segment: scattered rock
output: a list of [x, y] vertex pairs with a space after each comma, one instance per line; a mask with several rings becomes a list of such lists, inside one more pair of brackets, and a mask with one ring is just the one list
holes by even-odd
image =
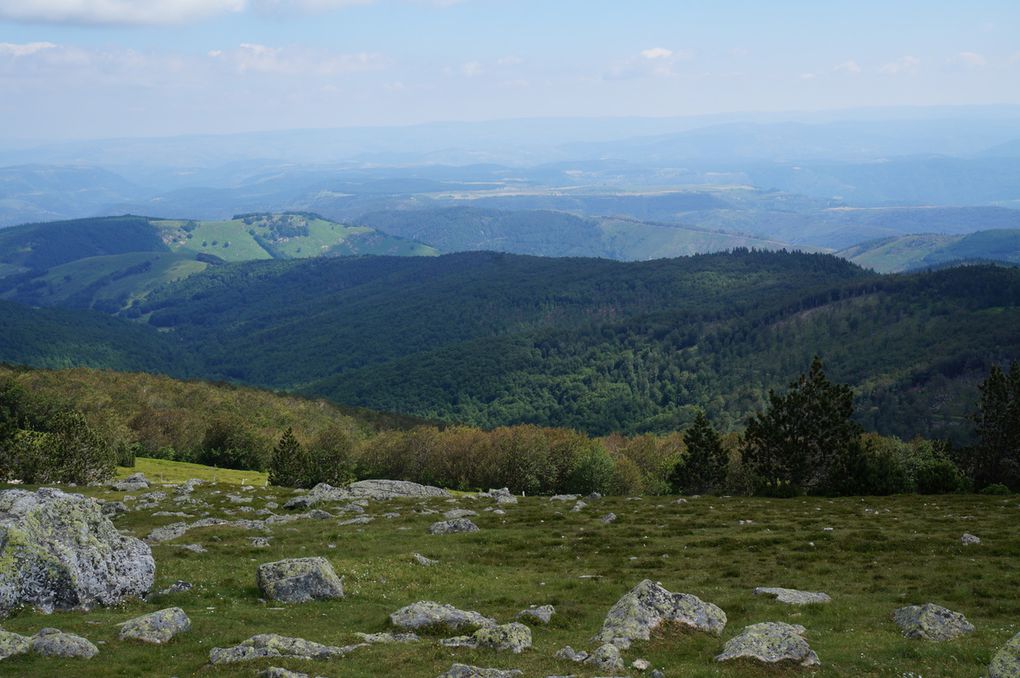
[[180, 607], [172, 607], [135, 618], [124, 623], [119, 634], [121, 640], [133, 639], [149, 643], [160, 644], [167, 642], [180, 633], [190, 630], [191, 626], [191, 621]]
[[894, 620], [901, 629], [905, 638], [920, 639], [940, 642], [950, 640], [975, 631], [975, 627], [961, 614], [940, 606], [929, 603], [921, 606], [908, 606], [894, 610]]
[[256, 678], [310, 678], [309, 674], [292, 671], [278, 667], [271, 667], [258, 673]]
[[430, 601], [420, 601], [398, 610], [390, 615], [391, 624], [399, 628], [417, 630], [432, 627], [444, 627], [452, 629], [458, 629], [468, 627], [478, 628], [482, 627], [495, 626], [497, 622], [474, 611], [464, 611], [447, 604], [441, 604]]
[[802, 636], [805, 631], [804, 627], [780, 622], [764, 622], [745, 627], [740, 634], [726, 642], [722, 653], [715, 658], [719, 662], [737, 659], [751, 659], [761, 662], [771, 664], [787, 661], [799, 663], [803, 667], [820, 665], [819, 659]]
[[981, 539], [973, 534], [965, 533], [960, 538], [961, 544], [966, 545], [976, 545], [981, 543]]
[[572, 507], [571, 512], [579, 512], [585, 508], [586, 508], [588, 504], [584, 500], [580, 500]]
[[1020, 632], [1014, 636], [994, 655], [988, 670], [988, 678], [1017, 678], [1020, 674]]
[[720, 608], [693, 595], [684, 593], [671, 593], [659, 584], [647, 579], [637, 585], [620, 599], [608, 612], [601, 631], [595, 638], [596, 642], [613, 644], [622, 649], [628, 648], [633, 640], [648, 640], [652, 631], [663, 623], [670, 622], [679, 624], [717, 636], [723, 632], [727, 619], [725, 614]]
[[31, 651], [42, 656], [70, 658], [91, 658], [99, 653], [98, 648], [85, 638], [52, 628], [44, 628], [31, 638]]
[[365, 645], [359, 644], [341, 647], [325, 645], [302, 639], [272, 634], [261, 634], [252, 637], [235, 646], [227, 648], [213, 648], [210, 652], [210, 664], [234, 663], [267, 658], [288, 658], [325, 660], [342, 657]]
[[579, 495], [573, 494], [562, 494], [549, 497], [549, 501], [557, 501], [566, 502], [575, 501], [579, 499]]
[[456, 520], [440, 521], [432, 524], [429, 528], [429, 534], [438, 535], [475, 532], [479, 531], [478, 526], [468, 518], [454, 519]]
[[124, 479], [111, 483], [111, 487], [116, 491], [131, 492], [149, 488], [149, 482], [142, 473], [135, 473]]
[[509, 651], [518, 654], [532, 646], [532, 635], [529, 627], [516, 621], [503, 625], [482, 627], [469, 636], [461, 636], [442, 640], [440, 644], [450, 647], [467, 647]]
[[541, 606], [532, 606], [519, 612], [516, 616], [518, 619], [525, 618], [529, 618], [533, 620], [544, 624], [548, 624], [555, 613], [555, 608], [551, 605], [543, 605]]
[[615, 513], [610, 512], [599, 519], [604, 523], [609, 524], [616, 521], [617, 517]]
[[283, 506], [288, 509], [307, 508], [323, 501], [342, 501], [354, 498], [362, 498], [374, 500], [384, 500], [397, 498], [450, 497], [449, 492], [440, 488], [404, 481], [382, 480], [362, 480], [344, 488], [333, 487], [325, 483], [321, 483], [304, 495], [290, 499]]
[[605, 643], [596, 649], [584, 662], [595, 667], [600, 670], [612, 671], [625, 669], [625, 664], [620, 653], [620, 649], [615, 645], [609, 643]]
[[575, 651], [572, 647], [568, 645], [556, 652], [555, 657], [559, 659], [570, 661], [578, 663], [582, 663], [590, 657], [589, 653], [585, 651]]
[[774, 587], [758, 587], [753, 590], [753, 595], [762, 595], [771, 596], [779, 602], [794, 605], [822, 604], [831, 602], [831, 597], [823, 592], [813, 592], [801, 591], [793, 589]]
[[651, 667], [651, 663], [647, 660], [640, 658], [634, 660], [631, 664], [632, 668], [638, 671], [646, 671]]
[[104, 515], [110, 518], [126, 513], [128, 510], [127, 505], [120, 501], [101, 501], [102, 511]]
[[505, 504], [510, 505], [519, 503], [517, 497], [510, 492], [508, 488], [503, 488], [499, 489], [490, 489], [488, 492], [480, 494], [479, 496], [486, 496], [495, 499], [498, 504]]
[[420, 637], [414, 633], [401, 633], [395, 634], [387, 632], [370, 634], [360, 632], [355, 634], [360, 638], [363, 643], [370, 644], [410, 643], [419, 641]]
[[372, 522], [374, 518], [371, 516], [364, 515], [360, 515], [353, 518], [343, 521], [341, 521], [337, 524], [341, 526], [358, 525], [364, 525]]
[[206, 553], [207, 549], [201, 545], [196, 543], [191, 544], [186, 544], [181, 546], [180, 548], [187, 551], [198, 554]]
[[31, 605], [44, 612], [79, 608], [88, 609], [97, 604], [112, 605], [132, 596], [141, 597], [149, 591], [154, 580], [155, 564], [149, 547], [137, 539], [120, 534], [95, 500], [44, 487], [38, 491], [10, 490], [0, 492], [0, 618], [22, 605]]
[[254, 548], [267, 548], [271, 545], [269, 537], [256, 536], [258, 537], [251, 537], [249, 540], [250, 546]]
[[448, 520], [454, 520], [462, 518], [472, 517], [478, 515], [476, 511], [465, 509], [452, 509], [443, 513], [444, 518]]
[[439, 676], [438, 678], [513, 678], [523, 675], [520, 670], [511, 669], [481, 668], [458, 663], [454, 663], [449, 670]]
[[282, 560], [260, 565], [257, 572], [257, 585], [267, 599], [290, 603], [296, 603], [324, 599], [340, 599], [344, 597], [343, 584], [328, 561], [321, 557], [313, 557]]
[[177, 522], [162, 527], [156, 528], [146, 537], [146, 541], [150, 543], [159, 543], [172, 540], [184, 535], [188, 530], [188, 525], [183, 522]]
[[333, 515], [327, 511], [320, 509], [313, 509], [306, 514], [309, 519], [319, 520], [323, 520], [328, 519], [333, 517]]
[[176, 593], [186, 592], [192, 590], [193, 586], [191, 583], [183, 580], [177, 580], [168, 587], [158, 592], [157, 595], [166, 595]]
[[14, 656], [28, 653], [31, 648], [31, 639], [27, 637], [0, 629], [0, 660]]
[[439, 561], [427, 557], [419, 553], [415, 553], [413, 556], [414, 559], [418, 564], [426, 567], [438, 564]]

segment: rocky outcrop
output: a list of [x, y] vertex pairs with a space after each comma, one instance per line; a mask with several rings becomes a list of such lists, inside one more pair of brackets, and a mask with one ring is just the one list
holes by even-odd
[[693, 595], [684, 593], [672, 593], [657, 583], [650, 580], [644, 580], [621, 598], [609, 611], [604, 621], [602, 629], [595, 639], [598, 643], [610, 643], [622, 649], [628, 648], [633, 640], [648, 640], [652, 631], [665, 622], [680, 624], [695, 630], [719, 636], [723, 632], [727, 619], [725, 614], [720, 608]]
[[23, 605], [33, 606], [45, 612], [116, 604], [128, 597], [142, 597], [151, 589], [155, 573], [155, 563], [149, 547], [138, 539], [121, 535], [103, 512], [101, 503], [80, 495], [68, 494], [56, 489], [43, 488], [37, 491], [11, 490], [0, 492], [0, 617]]
[[142, 473], [135, 473], [121, 480], [111, 483], [111, 486], [114, 490], [126, 492], [131, 492], [138, 491], [149, 488], [149, 482]]
[[499, 489], [490, 489], [488, 492], [479, 494], [478, 497], [488, 497], [494, 499], [499, 505], [511, 505], [519, 503], [517, 497], [510, 492], [509, 489], [504, 487]]
[[524, 674], [519, 670], [512, 669], [482, 668], [456, 663], [448, 670], [437, 678], [515, 678]]
[[395, 634], [387, 632], [375, 633], [363, 633], [359, 632], [355, 634], [360, 638], [363, 643], [370, 644], [382, 644], [405, 643], [417, 642], [421, 639], [416, 633], [401, 633]]
[[31, 639], [27, 637], [0, 629], [0, 660], [14, 656], [28, 653], [31, 648]]
[[726, 642], [723, 652], [715, 659], [720, 662], [738, 659], [749, 659], [768, 664], [776, 664], [782, 662], [794, 662], [806, 667], [820, 665], [819, 659], [802, 636], [806, 630], [802, 626], [779, 622], [764, 622], [745, 627], [740, 634]]
[[252, 637], [235, 646], [227, 648], [213, 648], [210, 652], [210, 663], [215, 665], [248, 661], [269, 658], [289, 658], [325, 660], [342, 657], [357, 649], [367, 645], [359, 644], [341, 647], [324, 645], [299, 638], [288, 637], [275, 634], [261, 634]]
[[122, 625], [119, 635], [120, 640], [135, 640], [155, 644], [162, 644], [168, 642], [178, 634], [189, 631], [191, 627], [190, 619], [180, 607], [172, 607], [131, 619]]
[[1020, 674], [1020, 632], [1011, 638], [994, 656], [988, 670], [988, 678], [1017, 678]]
[[52, 628], [44, 628], [31, 638], [31, 651], [35, 654], [48, 657], [77, 658], [89, 659], [99, 653], [98, 648], [85, 638]]
[[429, 528], [429, 534], [438, 535], [475, 532], [479, 531], [478, 526], [468, 518], [459, 518], [454, 520], [440, 521], [432, 524]]
[[544, 624], [548, 624], [555, 613], [555, 608], [551, 605], [544, 605], [540, 606], [532, 606], [526, 609], [522, 610], [516, 615], [518, 619], [529, 619]]
[[477, 612], [461, 610], [447, 604], [441, 604], [430, 601], [420, 601], [413, 604], [403, 607], [390, 615], [390, 620], [393, 625], [399, 628], [413, 630], [433, 628], [447, 628], [452, 629], [488, 627], [496, 625], [496, 621]]
[[450, 647], [466, 647], [508, 651], [518, 654], [532, 646], [532, 635], [530, 630], [526, 625], [516, 622], [502, 625], [482, 627], [469, 636], [460, 636], [443, 640], [441, 644]]
[[344, 597], [343, 583], [327, 560], [321, 557], [313, 557], [283, 560], [259, 565], [257, 572], [257, 585], [266, 599], [289, 603], [300, 603], [312, 600], [339, 599]]
[[321, 502], [340, 501], [359, 499], [383, 500], [401, 498], [451, 497], [449, 492], [441, 488], [405, 481], [373, 479], [356, 482], [347, 487], [334, 487], [322, 482], [304, 495], [293, 498], [284, 504], [286, 509], [307, 508]]
[[904, 637], [914, 639], [920, 639], [939, 642], [951, 640], [975, 631], [975, 627], [961, 614], [940, 606], [929, 603], [921, 606], [909, 606], [897, 609], [893, 614], [894, 620], [901, 629]]
[[796, 605], [823, 604], [831, 602], [831, 597], [822, 592], [810, 592], [778, 587], [756, 587], [753, 592], [754, 595], [763, 596], [770, 596], [779, 602], [787, 604]]

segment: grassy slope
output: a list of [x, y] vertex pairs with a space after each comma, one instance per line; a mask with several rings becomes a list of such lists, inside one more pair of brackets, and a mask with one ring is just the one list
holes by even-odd
[[975, 232], [967, 235], [948, 235], [926, 234], [895, 237], [863, 243], [836, 253], [866, 268], [873, 269], [881, 273], [896, 272], [945, 264], [953, 261], [980, 260], [1020, 263], [1020, 229], [1001, 229]]
[[[271, 547], [254, 549], [248, 539], [265, 533], [220, 527], [197, 529], [172, 542], [154, 546], [158, 590], [181, 578], [195, 584], [195, 590], [107, 609], [44, 615], [25, 610], [4, 621], [5, 630], [28, 634], [49, 626], [80, 634], [99, 644], [101, 654], [89, 662], [25, 656], [3, 661], [10, 675], [57, 676], [86, 672], [89, 676], [158, 675], [249, 676], [271, 665], [329, 677], [436, 676], [457, 660], [474, 665], [521, 668], [529, 676], [599, 673], [552, 657], [564, 645], [588, 649], [610, 605], [642, 579], [658, 580], [671, 590], [691, 593], [721, 606], [730, 620], [722, 638], [669, 630], [623, 653], [627, 661], [643, 656], [671, 676], [749, 678], [801, 673], [793, 668], [767, 669], [748, 663], [714, 663], [724, 641], [748, 624], [771, 620], [802, 624], [823, 664], [811, 676], [982, 676], [993, 653], [1019, 629], [1020, 580], [1011, 574], [1020, 552], [1020, 534], [1015, 529], [1017, 497], [948, 496], [785, 500], [704, 497], [679, 506], [666, 498], [647, 497], [640, 502], [608, 497], [579, 512], [543, 498], [527, 498], [500, 517], [480, 510], [491, 503], [461, 500], [460, 505], [478, 510], [478, 533], [437, 537], [425, 532], [435, 517], [413, 513], [418, 501], [372, 503], [368, 515], [397, 510], [401, 516], [361, 526], [340, 526], [337, 519], [300, 521], [271, 527]], [[419, 644], [370, 646], [338, 661], [269, 660], [213, 668], [206, 665], [210, 648], [230, 646], [258, 633], [272, 632], [333, 644], [356, 643], [354, 632], [386, 631], [388, 613], [423, 598], [474, 609], [506, 622], [527, 605], [553, 603], [558, 611], [549, 627], [533, 626], [534, 648], [519, 656], [503, 652], [442, 648], [430, 637]], [[292, 605], [263, 603], [254, 582], [257, 564], [297, 556], [325, 556], [345, 580], [346, 600]], [[976, 634], [944, 644], [903, 639], [889, 617], [896, 607], [932, 601], [963, 613], [977, 626]], [[162, 648], [118, 641], [116, 623], [172, 605], [181, 606], [192, 619], [193, 629]], [[759, 584], [825, 591], [834, 597], [830, 605], [794, 608], [750, 594]], [[115, 524], [140, 536], [180, 518], [151, 516], [157, 510], [197, 512], [166, 499], [158, 507], [117, 517]], [[195, 493], [212, 517], [248, 518], [223, 496], [237, 486], [200, 486]], [[269, 488], [252, 491], [254, 510], [292, 496], [288, 491]], [[965, 530], [982, 536], [982, 545], [965, 547], [957, 541]], [[429, 569], [411, 562], [416, 551], [441, 561]], [[123, 493], [87, 487], [85, 494], [119, 500]], [[195, 555], [179, 547], [200, 542], [209, 552]], [[597, 517], [612, 510], [620, 519], [606, 526]], [[441, 511], [453, 507], [441, 499], [424, 503]]]
[[264, 487], [268, 481], [268, 474], [249, 470], [220, 469], [193, 463], [136, 457], [134, 467], [117, 467], [117, 477], [123, 478], [136, 473], [142, 473], [151, 481], [161, 483], [182, 483], [194, 477], [206, 482]]

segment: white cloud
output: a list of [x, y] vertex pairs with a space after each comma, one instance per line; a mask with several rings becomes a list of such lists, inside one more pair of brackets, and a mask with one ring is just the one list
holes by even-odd
[[0, 43], [0, 55], [4, 55], [16, 57], [28, 56], [44, 50], [54, 49], [58, 46], [53, 43], [47, 42], [34, 42], [21, 44], [11, 43]]
[[982, 67], [987, 65], [987, 59], [982, 55], [978, 53], [970, 51], [962, 51], [955, 57], [954, 61], [973, 67]]
[[640, 55], [647, 59], [665, 59], [673, 56], [673, 52], [672, 50], [660, 47], [655, 47], [641, 51]]
[[255, 43], [241, 43], [237, 49], [227, 52], [220, 50], [210, 51], [209, 56], [229, 63], [241, 73], [256, 73], [284, 75], [309, 75], [326, 76], [383, 69], [385, 61], [381, 55], [367, 52], [349, 53], [326, 52], [301, 48], [290, 48], [276, 47]]
[[499, 66], [513, 66], [520, 65], [524, 63], [524, 59], [518, 56], [507, 56], [498, 59], [496, 63]]
[[845, 73], [852, 75], [859, 75], [862, 71], [861, 66], [854, 60], [849, 60], [834, 67], [833, 71]]
[[468, 77], [475, 77], [481, 75], [484, 71], [482, 64], [476, 61], [470, 61], [461, 65], [460, 69], [462, 74]]
[[185, 22], [221, 13], [243, 11], [246, 0], [3, 0], [0, 4], [0, 18], [34, 22], [82, 24], [168, 24]]
[[879, 69], [882, 74], [895, 75], [905, 74], [910, 75], [916, 73], [921, 63], [920, 59], [916, 57], [907, 55], [893, 62], [888, 63], [884, 65]]

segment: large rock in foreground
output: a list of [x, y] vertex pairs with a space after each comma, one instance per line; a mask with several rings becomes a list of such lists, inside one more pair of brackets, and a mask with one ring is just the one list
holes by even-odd
[[468, 628], [482, 628], [496, 625], [496, 621], [477, 612], [461, 610], [447, 604], [441, 604], [430, 601], [419, 601], [398, 610], [390, 615], [391, 623], [398, 628], [414, 630], [438, 627], [453, 629]]
[[283, 560], [260, 565], [257, 572], [257, 582], [259, 588], [267, 599], [290, 603], [300, 603], [312, 600], [339, 599], [344, 597], [342, 580], [337, 576], [330, 563], [323, 557], [311, 557]]
[[149, 546], [137, 539], [121, 535], [102, 511], [102, 505], [93, 499], [43, 487], [37, 491], [11, 490], [0, 492], [0, 617], [23, 605], [33, 606], [44, 612], [116, 604], [128, 597], [142, 597], [151, 589], [155, 572], [155, 563]]
[[210, 652], [210, 664], [234, 663], [269, 658], [288, 658], [324, 660], [342, 657], [360, 647], [366, 647], [365, 643], [341, 647], [325, 645], [302, 639], [271, 634], [261, 634], [252, 637], [235, 646], [228, 648], [213, 648]]
[[124, 623], [119, 634], [120, 640], [138, 640], [144, 642], [156, 644], [164, 644], [180, 633], [190, 630], [191, 626], [190, 620], [184, 611], [178, 607], [173, 607], [134, 618]]
[[49, 657], [76, 658], [90, 659], [99, 653], [98, 648], [88, 640], [78, 635], [63, 632], [53, 628], [44, 628], [31, 638], [31, 651], [36, 654]]
[[633, 640], [648, 640], [652, 631], [660, 625], [668, 622], [675, 623], [717, 636], [723, 632], [727, 619], [725, 614], [718, 606], [703, 601], [693, 595], [682, 593], [672, 593], [657, 583], [650, 580], [644, 580], [621, 598], [609, 611], [604, 621], [602, 629], [594, 640], [600, 643], [610, 643], [622, 649], [627, 649]]
[[802, 636], [806, 629], [802, 626], [779, 622], [764, 622], [745, 627], [740, 634], [726, 642], [723, 653], [716, 657], [716, 661], [727, 661], [737, 659], [750, 659], [769, 664], [776, 664], [782, 662], [795, 662], [804, 667], [820, 665], [819, 659]]
[[988, 678], [1017, 678], [1020, 674], [1020, 632], [1009, 640], [994, 656], [988, 670]]
[[939, 642], [946, 641], [974, 632], [976, 628], [961, 614], [940, 606], [929, 603], [921, 606], [909, 606], [897, 609], [894, 613], [894, 620], [901, 629], [905, 638], [920, 639]]

